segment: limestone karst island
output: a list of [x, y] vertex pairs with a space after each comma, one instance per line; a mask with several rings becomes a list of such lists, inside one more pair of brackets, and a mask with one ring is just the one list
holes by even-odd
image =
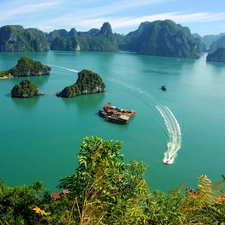
[[32, 59], [26, 56], [22, 56], [18, 61], [17, 65], [14, 67], [8, 70], [2, 71], [0, 71], [0, 76], [3, 80], [5, 78], [20, 77], [37, 76], [46, 75], [50, 75], [51, 67], [47, 65], [43, 65], [41, 62], [32, 60]]
[[[202, 53], [215, 53], [216, 57], [214, 55], [212, 61], [224, 62], [224, 59], [220, 57], [221, 53], [215, 52], [218, 48], [225, 46], [225, 35], [222, 33], [218, 35], [206, 35], [202, 37], [198, 34], [192, 34], [190, 29], [174, 22], [171, 20], [156, 20], [158, 21], [146, 22], [142, 22], [137, 30], [129, 32], [128, 34], [124, 35], [113, 33], [110, 23], [105, 22], [100, 29], [94, 28], [86, 32], [77, 31], [74, 27], [69, 31], [64, 29], [54, 30], [46, 34], [42, 31], [32, 28], [25, 29], [22, 25], [7, 25], [0, 28], [0, 51], [5, 52], [45, 52], [50, 50], [65, 51], [100, 51], [109, 52], [128, 51], [135, 52], [139, 54], [155, 56], [163, 56], [181, 58], [199, 58]], [[206, 61], [211, 61], [210, 56]]]
[[41, 96], [45, 94], [41, 92], [40, 91], [35, 84], [33, 84], [30, 80], [26, 79], [20, 82], [20, 83], [15, 85], [11, 91], [11, 97], [22, 98], [28, 98], [37, 96]]
[[87, 94], [91, 94], [103, 92], [105, 91], [106, 86], [103, 81], [101, 77], [96, 73], [89, 70], [83, 69], [82, 71], [78, 72], [78, 77], [77, 81], [73, 85], [65, 87], [62, 91], [56, 94], [59, 97], [64, 97], [69, 98], [81, 95]]

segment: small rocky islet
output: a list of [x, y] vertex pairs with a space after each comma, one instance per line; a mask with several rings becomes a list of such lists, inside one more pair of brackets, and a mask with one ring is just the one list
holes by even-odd
[[29, 98], [37, 96], [42, 96], [45, 94], [41, 92], [40, 91], [35, 84], [34, 84], [28, 79], [26, 79], [20, 82], [20, 83], [15, 85], [11, 91], [11, 97], [20, 98]]
[[35, 76], [50, 75], [51, 67], [47, 65], [43, 65], [41, 62], [32, 60], [32, 59], [26, 56], [22, 56], [18, 61], [17, 65], [12, 68], [8, 70], [0, 71], [0, 76], [3, 80], [5, 78], [22, 77]]
[[[41, 62], [32, 60], [32, 59], [26, 56], [22, 56], [18, 61], [17, 65], [12, 68], [8, 70], [0, 71], [0, 77], [1, 79], [5, 79], [19, 77], [39, 76], [46, 75], [50, 75], [51, 67], [47, 65], [43, 65]], [[17, 84], [12, 88], [11, 93], [11, 97], [20, 98], [27, 98], [44, 95], [44, 93], [40, 92], [40, 91], [36, 85], [32, 83], [29, 79], [26, 79]]]
[[83, 69], [82, 71], [78, 72], [78, 78], [76, 82], [76, 83], [73, 84], [64, 88], [61, 92], [56, 93], [56, 96], [60, 97], [69, 98], [81, 95], [92, 94], [103, 92], [105, 92], [106, 86], [99, 74], [96, 73], [89, 70]]
[[[66, 87], [61, 91], [55, 94], [57, 95], [55, 96], [69, 98], [81, 95], [88, 94], [92, 94], [96, 93], [105, 92], [106, 86], [99, 74], [89, 70], [84, 69], [78, 73], [78, 78], [76, 83]], [[35, 76], [50, 75], [51, 67], [47, 65], [43, 65], [41, 62], [32, 60], [32, 59], [26, 56], [22, 56], [18, 61], [16, 66], [8, 70], [0, 71], [0, 78], [5, 79], [17, 77], [24, 77]], [[15, 85], [11, 91], [11, 96], [21, 98], [27, 98], [44, 95], [28, 78], [19, 83]]]

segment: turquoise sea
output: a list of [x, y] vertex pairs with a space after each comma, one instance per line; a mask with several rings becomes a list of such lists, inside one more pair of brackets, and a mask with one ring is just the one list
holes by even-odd
[[[44, 64], [52, 66], [51, 76], [29, 77], [46, 96], [29, 99], [19, 99], [11, 98], [10, 92], [14, 85], [25, 78], [17, 78], [6, 80], [0, 80], [0, 104], [1, 108], [0, 127], [0, 176], [8, 186], [29, 185], [38, 180], [44, 181], [46, 188], [55, 191], [60, 178], [73, 173], [78, 164], [77, 154], [83, 138], [87, 136], [96, 135], [103, 139], [122, 140], [122, 152], [126, 161], [134, 160], [143, 161], [148, 165], [146, 176], [151, 191], [157, 190], [168, 191], [183, 183], [194, 188], [197, 186], [197, 179], [199, 175], [206, 174], [214, 182], [222, 180], [221, 174], [225, 174], [225, 82], [225, 63], [207, 63], [205, 54], [199, 59], [180, 59], [161, 57], [145, 56], [127, 52], [110, 53], [96, 52], [72, 52], [51, 51], [44, 53], [0, 53], [0, 70], [8, 69], [16, 65], [19, 58], [25, 55]], [[92, 95], [87, 95], [66, 99], [56, 97], [55, 93], [62, 90], [66, 86], [75, 83], [77, 79], [77, 72], [86, 69], [99, 73], [106, 85], [106, 92]], [[130, 120], [129, 124], [121, 125], [108, 122], [98, 116], [98, 111], [106, 102], [110, 102], [117, 107], [136, 110], [136, 115]], [[169, 157], [172, 164], [167, 165], [162, 162]], [[160, 90], [162, 85], [166, 85], [167, 91]]]

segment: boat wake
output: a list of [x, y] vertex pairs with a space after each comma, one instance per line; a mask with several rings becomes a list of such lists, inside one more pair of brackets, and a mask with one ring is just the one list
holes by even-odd
[[65, 69], [65, 70], [77, 73], [80, 71], [69, 68], [64, 67], [55, 65], [50, 65], [61, 69]]
[[163, 162], [167, 164], [173, 164], [175, 159], [177, 155], [178, 150], [181, 148], [182, 139], [181, 136], [181, 131], [180, 126], [174, 115], [171, 111], [167, 106], [159, 105], [156, 106], [156, 107], [160, 113], [163, 118], [168, 132], [169, 138], [169, 140], [167, 144], [167, 150], [164, 154]]
[[120, 85], [122, 85], [127, 88], [140, 93], [141, 94], [145, 95], [146, 97], [152, 100], [154, 100], [154, 99], [148, 91], [142, 89], [129, 84], [123, 82], [112, 78], [108, 78], [107, 80], [109, 80], [111, 82], [116, 83]]
[[[155, 106], [160, 113], [164, 120], [166, 127], [169, 139], [167, 145], [167, 150], [164, 154], [163, 162], [167, 164], [173, 164], [175, 159], [177, 155], [178, 150], [181, 148], [182, 140], [180, 125], [172, 112], [167, 106], [163, 105], [159, 105], [156, 99], [147, 91], [129, 84], [120, 81], [112, 78], [108, 78], [108, 80], [114, 83], [125, 86], [127, 88], [137, 92], [146, 97], [147, 99], [152, 101], [157, 106]], [[143, 106], [147, 107], [149, 110], [150, 106], [149, 101], [145, 101], [142, 97], [140, 100], [145, 103]], [[152, 112], [150, 113], [154, 113], [156, 117], [158, 117], [157, 113]], [[160, 115], [158, 119], [160, 119], [161, 121], [161, 119]]]

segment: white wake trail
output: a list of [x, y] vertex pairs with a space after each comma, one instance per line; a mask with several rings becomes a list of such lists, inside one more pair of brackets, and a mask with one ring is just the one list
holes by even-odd
[[156, 107], [160, 113], [163, 118], [168, 132], [169, 140], [167, 144], [167, 150], [164, 154], [163, 162], [168, 164], [172, 164], [174, 161], [177, 155], [178, 150], [181, 148], [182, 139], [180, 126], [174, 115], [171, 111], [167, 106], [161, 106], [157, 105]]
[[140, 93], [141, 94], [142, 94], [148, 98], [149, 98], [155, 101], [153, 97], [152, 97], [150, 93], [147, 92], [147, 91], [140, 88], [136, 87], [132, 85], [130, 85], [126, 83], [112, 78], [108, 78], [107, 80], [111, 81], [111, 82], [119, 84], [125, 86], [125, 87], [134, 91], [136, 91]]
[[[114, 83], [125, 86], [127, 88], [138, 92], [154, 102], [156, 105], [156, 107], [160, 113], [164, 120], [168, 134], [169, 138], [169, 140], [167, 144], [167, 150], [164, 154], [163, 162], [168, 164], [172, 164], [174, 161], [177, 155], [178, 150], [181, 148], [181, 142], [182, 142], [180, 125], [172, 112], [167, 106], [159, 105], [158, 106], [157, 102], [153, 96], [147, 91], [137, 87], [112, 78], [110, 78], [106, 79]], [[149, 107], [149, 103], [145, 103], [148, 105]], [[143, 101], [144, 101], [142, 97], [141, 99]]]
[[64, 67], [55, 65], [50, 65], [61, 69], [63, 69], [73, 72], [78, 73], [80, 71], [73, 69]]

